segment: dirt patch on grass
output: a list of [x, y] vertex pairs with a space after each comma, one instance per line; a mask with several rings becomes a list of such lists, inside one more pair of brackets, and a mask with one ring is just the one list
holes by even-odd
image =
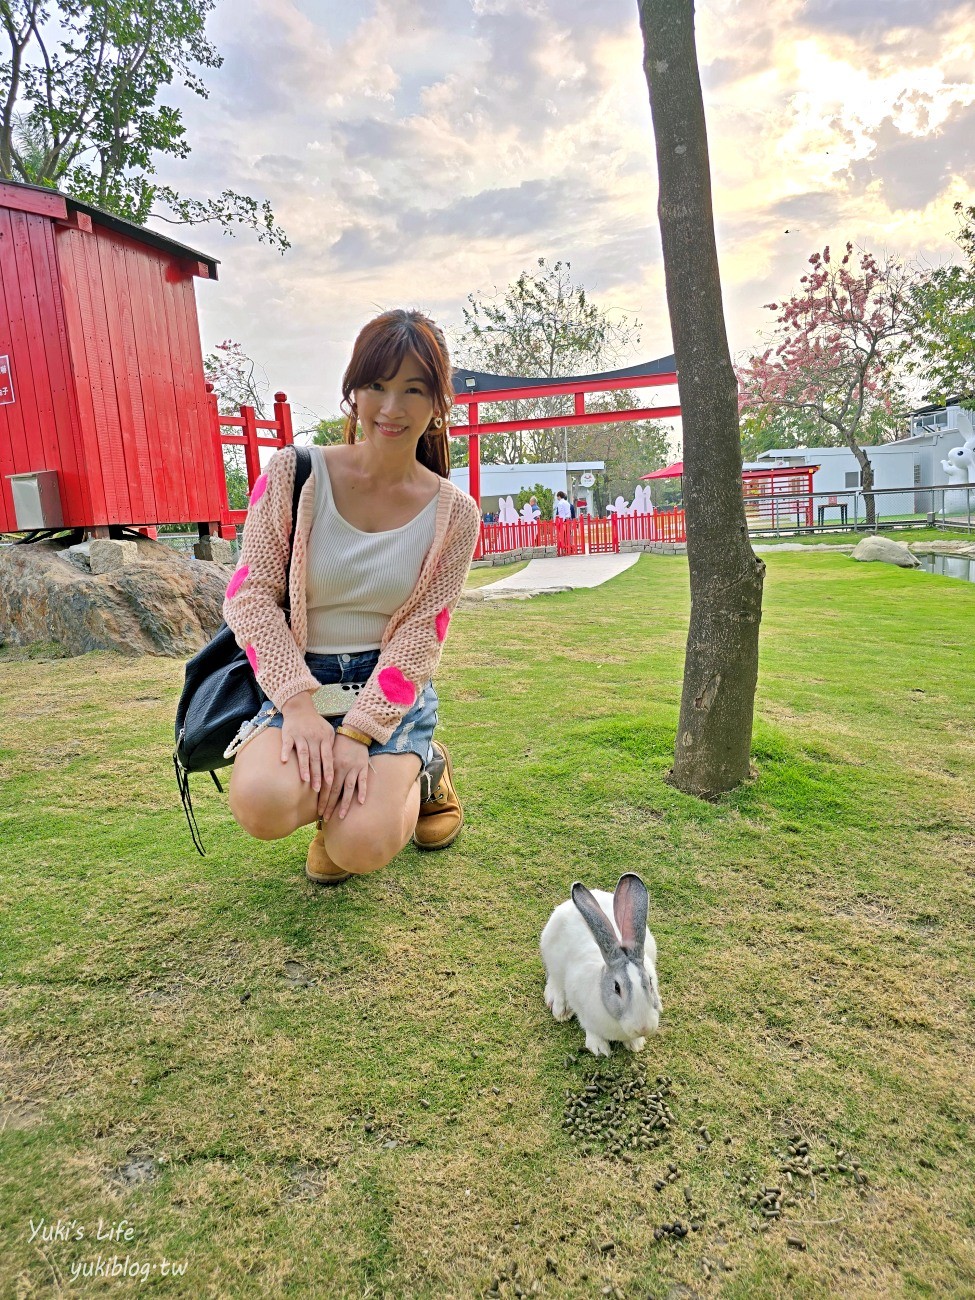
[[27, 1102], [19, 1102], [3, 1100], [0, 1104], [0, 1134], [31, 1129], [43, 1123], [43, 1114], [40, 1107]]

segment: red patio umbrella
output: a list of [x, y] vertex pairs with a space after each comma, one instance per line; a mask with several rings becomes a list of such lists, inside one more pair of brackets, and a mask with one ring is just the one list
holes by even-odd
[[679, 461], [670, 465], [645, 475], [641, 476], [641, 480], [660, 479], [682, 477], [683, 473], [683, 462]]

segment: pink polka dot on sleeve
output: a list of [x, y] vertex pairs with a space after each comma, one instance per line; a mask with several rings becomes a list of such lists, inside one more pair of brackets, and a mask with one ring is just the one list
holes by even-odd
[[378, 674], [377, 680], [381, 690], [389, 702], [398, 705], [412, 705], [416, 696], [416, 688], [404, 675], [400, 669], [394, 665], [389, 665]]
[[265, 493], [268, 481], [266, 473], [262, 473], [256, 480], [250, 495], [249, 502], [251, 506], [255, 505]]
[[441, 644], [445, 641], [450, 620], [450, 613], [448, 607], [443, 607], [437, 615], [435, 622], [437, 638]]
[[245, 652], [248, 661], [256, 677], [258, 672], [259, 662], [257, 653], [253, 645], [247, 645]]
[[249, 565], [244, 565], [235, 572], [230, 581], [226, 590], [226, 600], [232, 599], [244, 582], [249, 574]]

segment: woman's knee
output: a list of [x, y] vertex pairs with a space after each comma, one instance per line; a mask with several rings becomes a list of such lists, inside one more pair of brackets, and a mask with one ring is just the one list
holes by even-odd
[[336, 818], [325, 827], [325, 846], [329, 857], [336, 867], [354, 874], [370, 874], [388, 865], [403, 847], [394, 836], [378, 827], [351, 826], [341, 822]]
[[291, 834], [301, 823], [295, 798], [288, 788], [270, 780], [259, 780], [246, 776], [238, 780], [236, 771], [232, 778], [229, 793], [229, 806], [236, 821], [252, 837], [263, 840], [275, 840]]

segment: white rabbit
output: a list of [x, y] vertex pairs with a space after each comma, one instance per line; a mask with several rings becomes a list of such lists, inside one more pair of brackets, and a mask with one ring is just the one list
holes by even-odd
[[592, 892], [579, 882], [572, 884], [571, 898], [554, 909], [542, 932], [540, 946], [547, 977], [544, 998], [555, 1019], [563, 1021], [575, 1016], [586, 1033], [586, 1047], [594, 1054], [610, 1055], [610, 1042], [621, 1041], [634, 1053], [643, 1049], [647, 1037], [657, 1030], [662, 1009], [656, 972], [656, 942], [646, 926], [649, 903], [647, 887], [638, 875], [626, 872], [620, 879], [613, 894], [599, 890]]

